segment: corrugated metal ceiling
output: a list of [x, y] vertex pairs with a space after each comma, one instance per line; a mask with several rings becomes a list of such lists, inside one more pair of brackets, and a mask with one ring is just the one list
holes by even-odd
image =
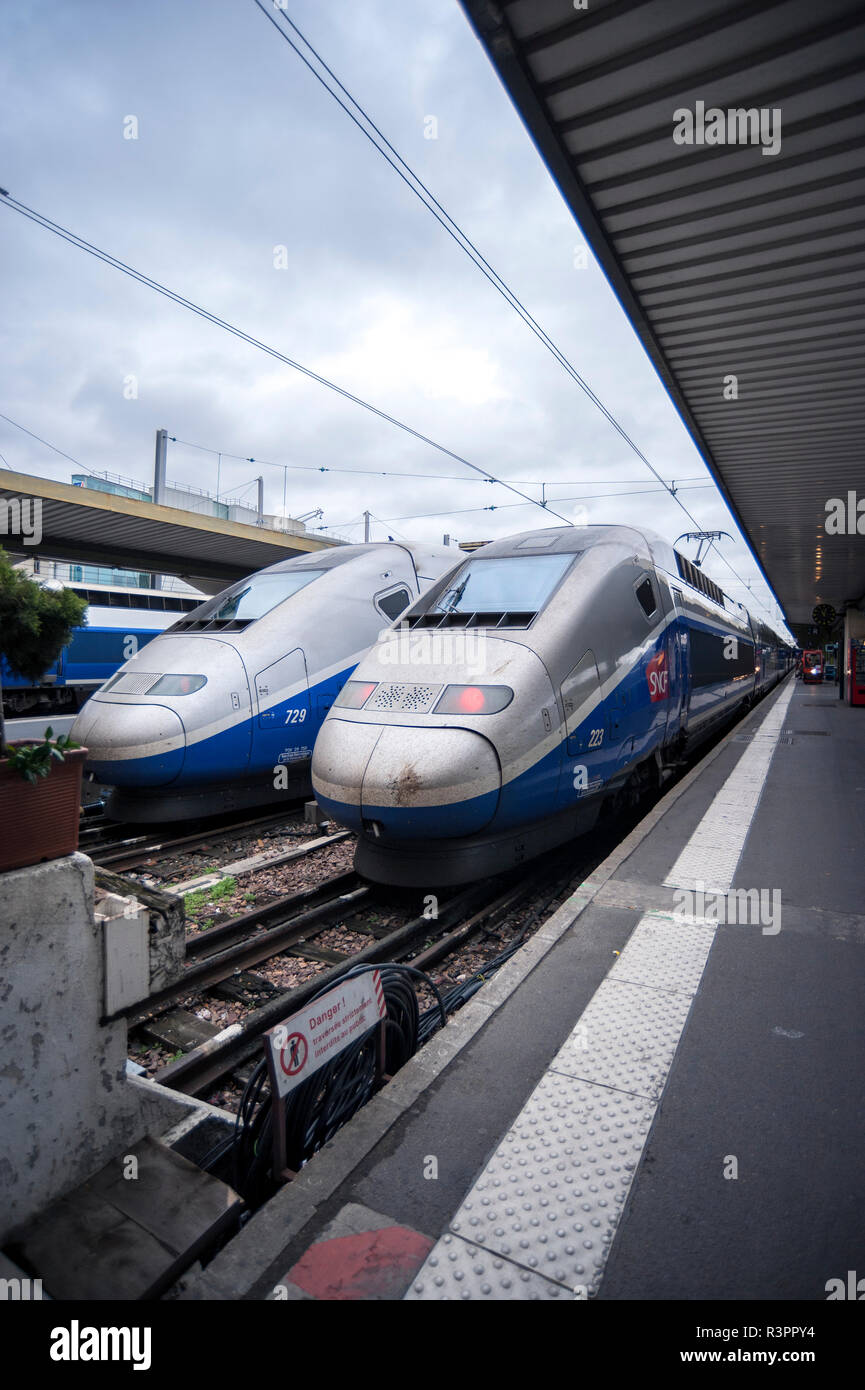
[[[672, 396], [791, 621], [807, 621], [816, 602], [859, 601], [865, 593], [865, 535], [826, 535], [827, 500], [853, 493], [865, 500], [865, 469], [862, 464], [865, 253], [862, 236], [865, 183], [865, 6], [854, 0], [594, 0], [578, 11], [571, 0], [461, 1]], [[699, 101], [709, 108], [780, 111], [780, 150], [764, 155], [761, 144], [679, 144], [673, 140], [676, 110], [696, 112]], [[737, 378], [738, 399], [725, 399], [725, 378]], [[771, 116], [763, 134], [771, 144]]]

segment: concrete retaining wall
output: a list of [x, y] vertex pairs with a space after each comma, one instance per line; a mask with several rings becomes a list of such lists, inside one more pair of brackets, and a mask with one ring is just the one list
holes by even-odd
[[80, 852], [61, 859], [0, 875], [0, 1241], [52, 1200], [78, 1185], [143, 1132], [141, 1097], [126, 1082], [126, 1020], [102, 1027], [104, 976], [102, 932], [93, 914], [93, 864]]

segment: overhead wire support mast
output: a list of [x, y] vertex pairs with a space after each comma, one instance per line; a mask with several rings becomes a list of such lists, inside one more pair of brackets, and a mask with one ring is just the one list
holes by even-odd
[[552, 514], [567, 524], [571, 524], [568, 518], [548, 507], [542, 507], [540, 502], [397, 418], [233, 325], [222, 318], [149, 277], [117, 258], [5, 193], [0, 198], [0, 206], [7, 207], [66, 240], [72, 245], [160, 294], [295, 370], [450, 458], [518, 496], [526, 503]]
[[[436, 198], [423, 181], [406, 162], [361, 105], [352, 95], [281, 6], [276, 6], [278, 13], [360, 115], [360, 120], [301, 51], [275, 15], [267, 7], [263, 0], [252, 0], [308, 69], [407, 186], [556, 359], [679, 506], [697, 529], [701, 525], [678, 496], [678, 489], [666, 482], [573, 365]], [[729, 560], [718, 550], [718, 555], [739, 582], [743, 582]]]

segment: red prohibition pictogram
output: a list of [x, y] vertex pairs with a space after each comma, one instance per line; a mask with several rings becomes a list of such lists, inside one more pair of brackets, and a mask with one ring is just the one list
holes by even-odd
[[280, 1053], [280, 1064], [284, 1072], [289, 1076], [295, 1076], [301, 1072], [306, 1062], [308, 1054], [308, 1045], [305, 1036], [299, 1032], [295, 1032], [288, 1037]]

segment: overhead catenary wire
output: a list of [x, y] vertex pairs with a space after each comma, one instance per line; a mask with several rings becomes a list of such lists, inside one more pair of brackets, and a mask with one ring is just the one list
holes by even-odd
[[0, 205], [7, 207], [62, 238], [72, 245], [153, 290], [177, 304], [286, 365], [416, 439], [529, 502], [567, 522], [567, 518], [504, 481], [396, 417], [235, 326], [208, 310], [160, 283], [12, 197], [6, 190], [0, 189]]
[[[336, 102], [387, 163], [530, 329], [681, 508], [697, 529], [704, 529], [678, 496], [678, 490], [668, 485], [621, 424], [502, 278], [379, 128], [281, 6], [276, 7], [279, 18], [260, 0], [252, 0], [314, 77]], [[360, 115], [360, 120], [302, 52], [280, 21], [285, 22]], [[738, 572], [719, 548], [715, 552], [735, 577], [740, 580]]]
[[[65, 240], [70, 244], [153, 290], [166, 298], [279, 361], [416, 439], [520, 497], [526, 502], [570, 525], [570, 520], [554, 509], [549, 503], [532, 498], [510, 483], [506, 482], [397, 418], [288, 356], [150, 277], [11, 196], [5, 188], [0, 188], [0, 205], [6, 207]], [[678, 497], [678, 489], [672, 491], [655, 469], [600, 402], [598, 406], [659, 482], [673, 497], [698, 530], [701, 524]], [[717, 553], [738, 580], [739, 575], [725, 555]], [[580, 378], [580, 384], [595, 399], [591, 389]], [[767, 614], [769, 610], [755, 597]]]
[[[375, 518], [384, 524], [396, 521], [427, 519], [436, 517], [493, 511], [524, 507], [526, 503], [503, 503], [471, 508], [457, 508], [433, 512], [397, 516], [389, 518]], [[554, 498], [557, 504], [601, 500], [638, 495], [658, 495], [658, 488], [648, 488], [625, 492]], [[355, 523], [331, 523], [326, 527], [313, 528], [323, 530], [347, 526]], [[714, 486], [714, 483], [697, 484], [691, 491]]]
[[278, 7], [278, 13], [297, 35], [391, 153], [393, 160], [302, 53], [262, 0], [252, 0], [295, 53], [406, 185], [432, 214], [444, 229], [575, 381], [662, 485], [661, 476], [569, 360], [525, 307], [516, 295], [403, 158], [356, 99], [351, 94], [282, 8]]
[[[494, 482], [492, 478], [463, 478], [456, 475], [431, 474], [423, 471], [353, 469], [330, 466], [286, 464], [253, 456], [241, 456], [169, 435], [170, 441], [185, 447], [215, 454], [224, 459], [281, 469], [293, 468], [307, 471], [410, 478], [414, 480], [449, 480], [463, 482]], [[407, 514], [387, 519], [375, 518], [383, 524], [390, 521], [412, 520], [482, 511], [492, 511], [529, 505], [521, 502], [489, 505], [479, 508], [466, 508], [418, 514]], [[664, 488], [644, 488], [625, 491], [546, 499], [557, 504], [567, 502], [605, 500], [634, 495], [652, 495]], [[532, 480], [508, 479], [509, 482], [521, 482], [544, 487], [583, 486], [608, 486], [611, 479], [597, 480], [558, 480], [532, 484]], [[691, 475], [677, 481], [677, 489], [694, 490], [715, 488], [714, 482], [702, 480], [705, 475]], [[350, 526], [356, 522], [327, 523], [314, 529], [321, 531]], [[624, 488], [637, 479], [615, 480]]]
[[[417, 479], [446, 480], [464, 482], [476, 482], [493, 483], [498, 480], [491, 476], [480, 478], [468, 478], [463, 475], [446, 475], [410, 470], [386, 470], [355, 468], [344, 468], [339, 466], [291, 463], [282, 463], [257, 457], [237, 455], [223, 449], [218, 450], [212, 447], [181, 439], [173, 435], [168, 435], [169, 440], [182, 446], [218, 455], [222, 458], [285, 470], [327, 473], [357, 474], [361, 476], [375, 476], [390, 477], [401, 476]], [[516, 482], [521, 480], [507, 480]]]
[[[412, 520], [499, 510], [528, 505], [527, 503], [516, 503], [492, 505], [480, 508], [453, 509], [446, 511], [407, 515], [388, 518], [373, 517], [382, 525], [388, 525], [395, 521]], [[0, 418], [11, 424], [70, 462], [97, 478], [102, 476], [88, 465], [82, 463], [2, 413]], [[220, 453], [222, 457], [244, 462], [254, 463], [261, 466], [292, 467], [252, 457], [235, 455], [223, 450], [218, 451], [207, 446], [196, 444], [170, 436], [171, 441], [207, 452]], [[630, 491], [551, 499], [559, 503], [583, 501], [605, 500], [622, 496], [641, 495], [655, 493], [659, 489], [640, 489]], [[362, 517], [357, 517], [350, 521], [330, 524], [312, 529], [320, 531], [347, 529], [362, 522]], [[231, 494], [226, 492], [220, 495], [227, 498], [238, 497], [254, 485], [254, 479]], [[683, 479], [681, 485], [688, 490], [713, 487], [713, 483], [700, 483], [690, 486]], [[321, 468], [314, 466], [307, 466], [316, 471], [365, 472], [374, 470], [361, 470]], [[401, 476], [420, 478], [435, 477], [440, 475], [415, 474], [407, 473]], [[454, 475], [448, 475], [452, 481], [476, 481], [472, 479], [465, 480]], [[568, 486], [566, 482], [547, 485]], [[589, 480], [583, 480], [580, 485], [590, 485]], [[623, 485], [629, 480], [622, 480]], [[491, 478], [482, 481], [493, 481]]]
[[[498, 479], [492, 475], [476, 478], [459, 475], [443, 475], [422, 470], [408, 470], [352, 468], [330, 465], [288, 463], [265, 459], [255, 456], [244, 456], [170, 435], [168, 440], [179, 445], [219, 456], [224, 459], [281, 469], [327, 473], [356, 474], [361, 476], [405, 477], [417, 480], [443, 480], [463, 482], [480, 482], [488, 484], [498, 482], [545, 487], [556, 486], [585, 486], [589, 485], [606, 486], [615, 481], [626, 485], [639, 479], [586, 479], [546, 480], [511, 478]], [[705, 480], [705, 475], [690, 475], [676, 480], [676, 489], [681, 485]], [[714, 483], [709, 482], [704, 485], [715, 487]], [[670, 486], [664, 482], [664, 488]]]
[[4, 420], [46, 447], [73, 464], [76, 468], [80, 468], [96, 477], [101, 476], [86, 464], [81, 463], [65, 452], [1, 412], [0, 419]]

